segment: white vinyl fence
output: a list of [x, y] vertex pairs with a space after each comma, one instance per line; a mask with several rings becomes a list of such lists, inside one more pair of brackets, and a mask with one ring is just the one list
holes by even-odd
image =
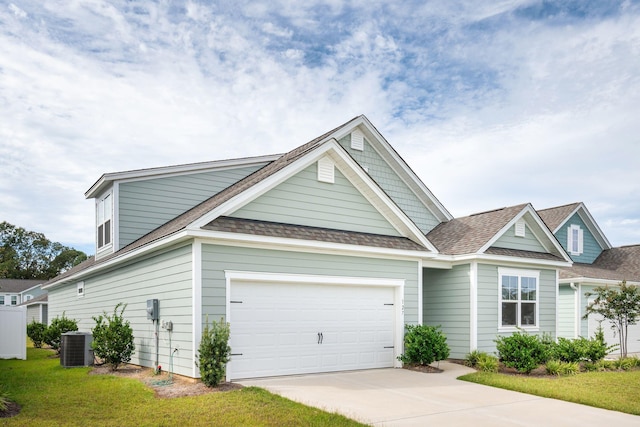
[[22, 307], [0, 306], [0, 359], [21, 359], [26, 360], [26, 326], [27, 312], [26, 307]]

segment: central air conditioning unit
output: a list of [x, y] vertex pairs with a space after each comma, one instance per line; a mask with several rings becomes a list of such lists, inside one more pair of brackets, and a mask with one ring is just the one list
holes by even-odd
[[63, 367], [78, 367], [89, 366], [93, 364], [93, 350], [91, 349], [92, 337], [92, 333], [80, 332], [74, 331], [61, 334], [60, 353], [60, 362]]

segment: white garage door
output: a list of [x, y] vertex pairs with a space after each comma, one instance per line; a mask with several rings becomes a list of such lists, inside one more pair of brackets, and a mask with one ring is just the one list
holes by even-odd
[[[640, 324], [630, 325], [628, 328], [627, 353], [640, 353]], [[602, 326], [604, 333], [606, 342], [611, 345], [619, 344], [619, 335], [611, 329], [611, 323], [608, 321], [603, 321]], [[594, 314], [589, 316], [589, 338], [593, 337], [599, 325], [599, 321], [602, 320], [602, 316]], [[619, 348], [614, 353], [619, 353]]]
[[350, 286], [285, 283], [232, 282], [230, 294], [230, 313], [232, 358], [228, 366], [228, 377], [233, 379], [389, 367], [394, 367], [395, 291], [393, 287], [377, 286]]

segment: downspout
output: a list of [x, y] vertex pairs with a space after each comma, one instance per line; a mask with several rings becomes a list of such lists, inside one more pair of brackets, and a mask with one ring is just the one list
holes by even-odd
[[580, 315], [579, 310], [579, 302], [578, 304], [579, 295], [578, 288], [575, 283], [571, 282], [569, 285], [570, 287], [574, 292], [574, 338], [577, 338], [578, 336], [579, 319]]

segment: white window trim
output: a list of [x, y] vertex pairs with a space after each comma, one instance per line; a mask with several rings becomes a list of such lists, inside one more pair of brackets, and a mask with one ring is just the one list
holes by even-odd
[[77, 283], [77, 297], [80, 298], [84, 297], [85, 293], [85, 286], [84, 281], [81, 281]]
[[[115, 202], [114, 195], [113, 191], [108, 191], [100, 197], [96, 199], [96, 220], [95, 225], [96, 247], [96, 253], [98, 254], [103, 253], [109, 251], [113, 248], [114, 240], [114, 230]], [[99, 221], [99, 210], [104, 200], [109, 197], [111, 198], [111, 205], [109, 234], [110, 242], [99, 247], [99, 228], [101, 224]]]
[[[17, 306], [20, 302], [19, 296], [17, 295], [11, 295], [9, 299], [11, 307], [12, 306]], [[15, 303], [14, 305], [14, 301], [15, 299]]]
[[[576, 224], [571, 224], [567, 229], [567, 251], [572, 255], [580, 255], [584, 252], [583, 231], [581, 227]], [[573, 250], [573, 245], [574, 241], [573, 237], [573, 233], [576, 229], [578, 232], [577, 252]]]
[[[505, 268], [498, 268], [498, 282], [497, 286], [498, 292], [498, 332], [514, 332], [520, 329], [525, 331], [536, 332], [540, 330], [540, 320], [539, 316], [540, 300], [540, 272], [536, 270], [513, 269]], [[516, 326], [502, 326], [502, 276], [518, 276], [518, 293], [516, 318], [517, 324]], [[523, 277], [531, 277], [536, 279], [536, 289], [535, 314], [536, 324], [521, 326], [520, 323], [520, 318], [521, 296], [520, 292], [521, 278]]]

